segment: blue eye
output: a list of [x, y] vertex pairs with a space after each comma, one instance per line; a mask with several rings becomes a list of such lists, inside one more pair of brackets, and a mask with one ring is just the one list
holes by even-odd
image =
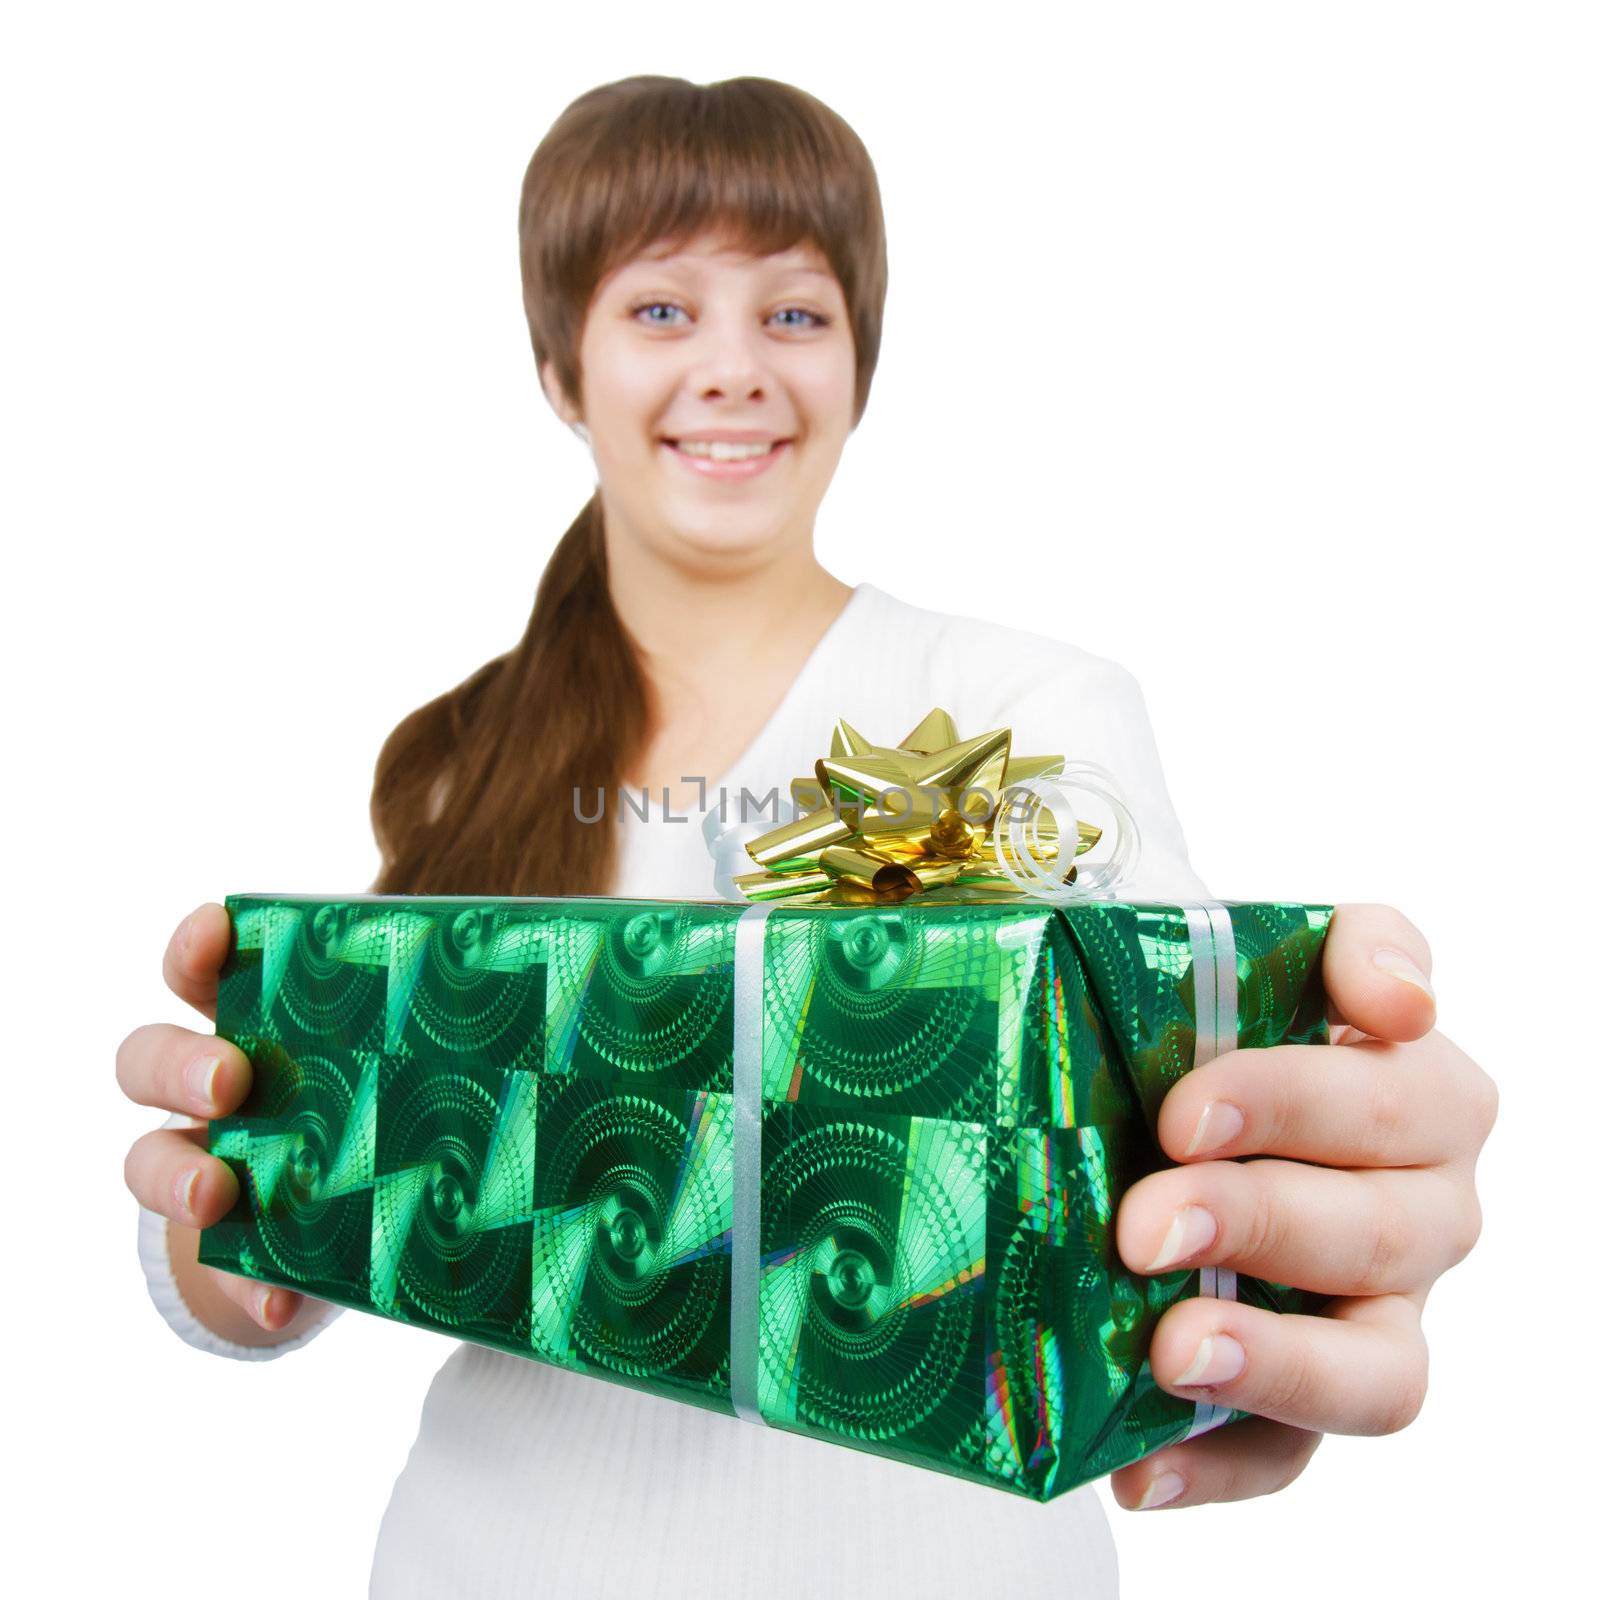
[[[817, 326], [825, 326], [828, 320], [817, 314], [799, 307], [789, 307], [775, 314], [780, 316], [790, 312], [794, 312], [801, 316], [811, 318], [812, 323]], [[788, 326], [796, 326], [794, 323]]]
[[[634, 309], [631, 314], [636, 317], [642, 312], [654, 311], [658, 309], [677, 310], [683, 309], [669, 302], [656, 301], [642, 304]], [[657, 325], [670, 325], [662, 319], [650, 317], [645, 319]]]
[[[775, 317], [797, 316], [810, 319], [810, 324], [819, 327], [827, 326], [830, 319], [804, 308], [791, 306], [774, 313]], [[673, 302], [653, 301], [641, 303], [630, 310], [630, 316], [636, 319], [643, 314], [659, 311], [682, 311], [682, 307]], [[670, 318], [646, 315], [643, 320], [649, 325], [665, 327], [674, 325]], [[781, 324], [789, 328], [803, 328], [807, 324], [792, 322]]]

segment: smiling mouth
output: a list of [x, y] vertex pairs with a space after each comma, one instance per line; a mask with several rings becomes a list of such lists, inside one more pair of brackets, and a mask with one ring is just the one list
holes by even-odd
[[789, 439], [743, 442], [719, 441], [686, 441], [664, 438], [661, 442], [690, 459], [719, 462], [736, 462], [765, 459], [793, 442]]
[[663, 437], [660, 442], [682, 469], [707, 486], [720, 485], [729, 492], [774, 470], [792, 448], [793, 439], [735, 441], [713, 440], [675, 440]]

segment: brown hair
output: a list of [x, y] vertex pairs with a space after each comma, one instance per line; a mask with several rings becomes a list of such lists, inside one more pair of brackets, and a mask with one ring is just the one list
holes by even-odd
[[[794, 86], [754, 76], [701, 85], [665, 76], [637, 76], [592, 89], [565, 109], [535, 151], [524, 176], [518, 218], [523, 297], [536, 365], [550, 364], [568, 398], [581, 400], [580, 338], [592, 294], [609, 272], [652, 244], [682, 244], [709, 229], [760, 255], [810, 241], [826, 256], [843, 289], [856, 350], [855, 423], [864, 411], [879, 349], [887, 270], [883, 217], [874, 168], [858, 136], [834, 111]], [[529, 622], [519, 644], [405, 718], [385, 740], [376, 767], [370, 813], [382, 860], [376, 893], [550, 895], [611, 893], [616, 864], [615, 802], [602, 823], [584, 823], [576, 813], [574, 790], [592, 812], [599, 790], [611, 796], [651, 732], [648, 690], [633, 639], [622, 625], [609, 592], [599, 489], [557, 543], [541, 576]]]

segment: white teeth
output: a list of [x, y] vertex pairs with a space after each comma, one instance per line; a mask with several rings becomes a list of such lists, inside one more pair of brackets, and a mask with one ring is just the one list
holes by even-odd
[[680, 441], [676, 446], [682, 453], [719, 461], [728, 461], [750, 459], [768, 454], [773, 447], [770, 442], [738, 443], [719, 441], [704, 442], [698, 441]]

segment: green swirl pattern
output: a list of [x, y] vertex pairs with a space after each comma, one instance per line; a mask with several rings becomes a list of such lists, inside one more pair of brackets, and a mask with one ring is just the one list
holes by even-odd
[[[1197, 1016], [1188, 920], [1180, 907], [1091, 902], [1068, 906], [933, 891], [894, 906], [775, 906], [763, 931], [757, 1403], [769, 1424], [1045, 1500], [1185, 1436], [1196, 1410], [1157, 1388], [1147, 1366], [1152, 1329], [1170, 1304], [1201, 1291], [1196, 1271], [1146, 1278], [1125, 1269], [1114, 1248], [1115, 1209], [1129, 1185], [1166, 1163], [1152, 1133], [1163, 1096], [1194, 1061]], [[200, 1239], [204, 1263], [730, 1414], [734, 1137], [734, 949], [742, 906], [714, 901], [229, 897], [235, 940], [221, 978], [216, 1029], [251, 1056], [255, 1085], [237, 1115], [210, 1124], [210, 1147], [240, 1178], [240, 1204]], [[1232, 905], [1241, 1047], [1327, 1041], [1320, 961], [1329, 907]], [[1240, 1277], [1238, 1297], [1273, 1309], [1315, 1312], [1323, 1298]]]

